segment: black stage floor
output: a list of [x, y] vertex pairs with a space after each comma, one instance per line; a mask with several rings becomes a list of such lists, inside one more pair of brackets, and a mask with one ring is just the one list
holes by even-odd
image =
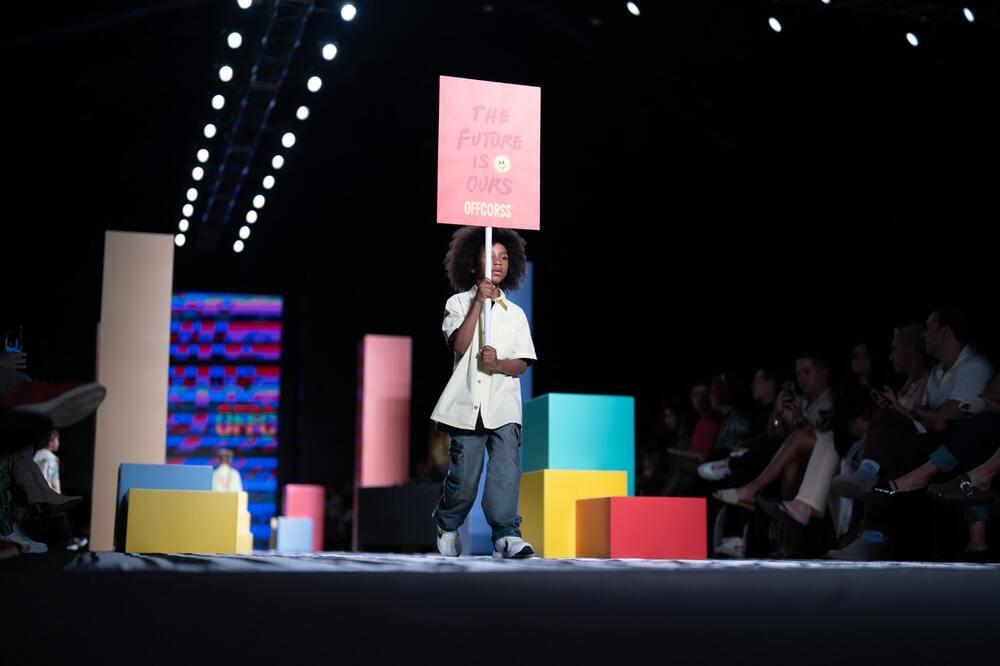
[[857, 564], [813, 561], [720, 561], [564, 560], [494, 561], [489, 558], [446, 559], [438, 556], [335, 553], [235, 556], [86, 554], [22, 556], [0, 563], [8, 620], [2, 620], [4, 664], [69, 663], [187, 664], [404, 663], [450, 663], [763, 664], [817, 665], [994, 663], [1000, 652], [1000, 566], [924, 563]]

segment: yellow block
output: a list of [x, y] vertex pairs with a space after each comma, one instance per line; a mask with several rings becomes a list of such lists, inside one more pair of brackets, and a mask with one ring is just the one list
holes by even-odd
[[576, 500], [620, 496], [627, 496], [628, 476], [626, 471], [541, 470], [522, 474], [519, 498], [519, 511], [523, 520], [521, 528], [524, 539], [530, 543], [541, 557], [576, 557]]
[[251, 553], [253, 549], [253, 535], [250, 531], [238, 534], [237, 543], [237, 553]]
[[244, 510], [239, 513], [238, 528], [238, 533], [251, 532], [251, 515], [248, 511]]
[[247, 511], [247, 494], [209, 491], [133, 489], [129, 491], [126, 541], [126, 552], [172, 552], [232, 554], [252, 550], [252, 536], [250, 542], [250, 549], [246, 548], [247, 521], [244, 515]]

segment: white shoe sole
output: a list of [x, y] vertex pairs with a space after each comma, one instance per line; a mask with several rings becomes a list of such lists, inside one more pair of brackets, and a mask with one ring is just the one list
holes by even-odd
[[502, 559], [513, 559], [517, 560], [522, 559], [529, 559], [535, 557], [535, 553], [533, 549], [530, 545], [525, 545], [518, 553], [507, 555], [499, 551], [494, 550], [492, 557], [497, 560]]
[[19, 406], [15, 409], [45, 414], [51, 419], [55, 428], [64, 428], [81, 421], [95, 411], [105, 399], [107, 391], [103, 385], [95, 383], [90, 383], [72, 389], [45, 402]]

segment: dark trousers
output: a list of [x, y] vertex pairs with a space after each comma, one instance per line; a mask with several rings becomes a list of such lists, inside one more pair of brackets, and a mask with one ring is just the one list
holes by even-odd
[[[929, 455], [948, 437], [949, 433], [919, 433], [911, 420], [893, 410], [879, 410], [873, 417], [866, 436], [864, 457], [880, 464], [880, 474], [883, 479], [895, 479], [927, 462]], [[886, 533], [894, 517], [895, 509], [901, 506], [896, 498], [871, 496], [866, 500], [864, 516], [866, 528]]]
[[777, 436], [761, 435], [753, 440], [748, 446], [746, 453], [740, 456], [728, 458], [731, 474], [726, 480], [726, 487], [739, 487], [748, 483], [757, 477], [767, 466], [784, 442], [784, 436]]
[[[1000, 449], [1000, 414], [992, 412], [983, 412], [973, 417], [965, 424], [955, 429], [944, 439], [942, 448], [948, 450], [939, 452], [944, 456], [933, 455], [934, 462], [946, 472], [959, 471], [967, 471], [983, 463]], [[946, 461], [942, 465], [939, 460]], [[950, 462], [947, 453], [951, 456]], [[954, 463], [949, 466], [947, 462]]]
[[[725, 487], [740, 487], [755, 479], [766, 467], [780, 448], [784, 441], [784, 436], [769, 436], [765, 434], [753, 439], [749, 444], [745, 453], [728, 459], [731, 473], [721, 484]], [[745, 509], [727, 506], [722, 515], [718, 517], [716, 526], [718, 534], [723, 537], [744, 535], [752, 514]], [[748, 536], [746, 547], [750, 549], [752, 544], [763, 544], [755, 555], [766, 557], [768, 553], [766, 529], [763, 535]], [[780, 484], [780, 480], [775, 483]]]

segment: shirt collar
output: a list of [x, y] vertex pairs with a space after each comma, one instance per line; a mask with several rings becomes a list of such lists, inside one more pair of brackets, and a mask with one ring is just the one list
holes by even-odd
[[952, 367], [954, 368], [956, 366], [960, 363], [968, 359], [969, 356], [973, 353], [970, 346], [966, 345], [960, 353]]
[[973, 353], [970, 346], [966, 345], [962, 350], [952, 365], [948, 370], [945, 370], [943, 362], [938, 363], [935, 369], [939, 377], [941, 377], [955, 370], [962, 362], [967, 360]]

